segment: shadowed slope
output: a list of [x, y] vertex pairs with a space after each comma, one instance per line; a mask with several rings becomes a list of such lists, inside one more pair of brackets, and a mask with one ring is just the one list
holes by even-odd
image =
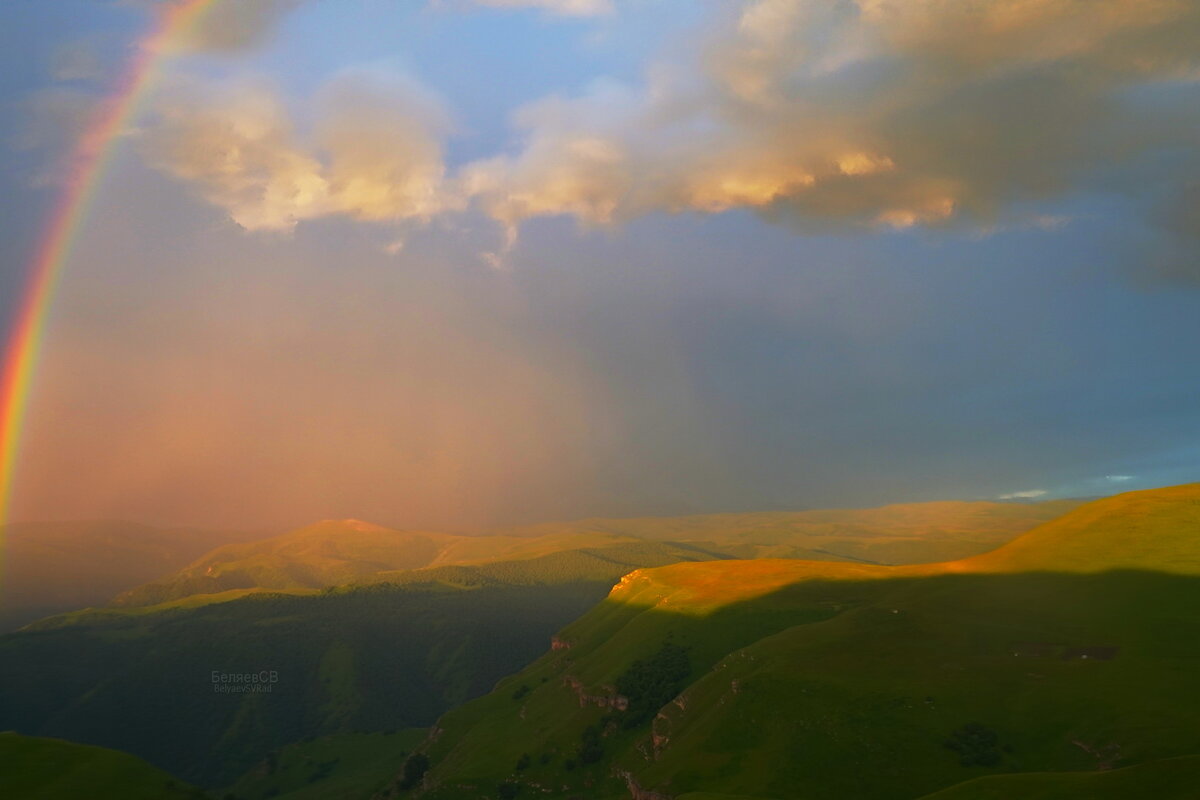
[[81, 798], [119, 797], [125, 800], [203, 800], [205, 795], [136, 757], [118, 751], [53, 739], [20, 736], [8, 731], [0, 734], [0, 762], [5, 766], [0, 771], [0, 796], [25, 800], [77, 800]]
[[991, 776], [975, 779], [927, 796], [924, 800], [1044, 800], [1130, 800], [1134, 798], [1153, 798], [1157, 800], [1193, 800], [1200, 785], [1200, 756], [1186, 756], [1177, 758], [1164, 759], [1115, 770], [1083, 773], [1039, 773], [1019, 775]]

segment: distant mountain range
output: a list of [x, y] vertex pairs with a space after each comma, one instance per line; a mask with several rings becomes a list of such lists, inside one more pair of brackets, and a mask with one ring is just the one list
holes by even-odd
[[[981, 502], [922, 503], [867, 509], [711, 515], [670, 518], [596, 519], [499, 530], [487, 535], [466, 536], [438, 532], [393, 530], [357, 520], [329, 520], [264, 540], [224, 545], [180, 570], [121, 594], [114, 602], [119, 606], [153, 605], [197, 595], [264, 589], [299, 592], [346, 584], [413, 580], [412, 570], [432, 571], [439, 568], [573, 556], [637, 567], [686, 561], [775, 557], [891, 564], [946, 560], [984, 552], [1078, 505], [1078, 500], [1028, 504]], [[599, 578], [612, 572], [608, 566], [589, 570], [578, 564], [572, 568]]]

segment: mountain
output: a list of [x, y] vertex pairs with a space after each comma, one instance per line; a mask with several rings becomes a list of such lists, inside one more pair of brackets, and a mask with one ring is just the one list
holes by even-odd
[[131, 755], [103, 748], [77, 744], [56, 739], [20, 736], [11, 732], [0, 733], [0, 760], [5, 766], [0, 772], [0, 796], [25, 800], [77, 800], [81, 798], [119, 797], [123, 800], [204, 800], [204, 793], [178, 781], [168, 774]]
[[[472, 536], [435, 532], [394, 530], [356, 520], [329, 520], [264, 540], [228, 545], [212, 551], [175, 573], [122, 593], [113, 602], [119, 606], [155, 605], [195, 595], [250, 590], [306, 591], [344, 584], [401, 580], [412, 570], [560, 557], [565, 553], [619, 560], [634, 567], [682, 560], [774, 557], [878, 563], [914, 563], [958, 558], [990, 550], [1037, 525], [1078, 506], [1078, 500], [1030, 504], [979, 502], [924, 503], [868, 509], [712, 515], [673, 518], [597, 519], [500, 530]], [[659, 553], [675, 552], [676, 557], [664, 559]], [[641, 556], [629, 557], [631, 550], [642, 550]]]
[[159, 528], [123, 522], [96, 521], [88, 522], [49, 522], [9, 524], [0, 529], [0, 538], [5, 548], [3, 594], [0, 615], [0, 632], [10, 630], [38, 618], [63, 611], [106, 603], [117, 593], [179, 569], [214, 548], [263, 535], [245, 532], [199, 530], [187, 528]]
[[601, 534], [549, 534], [537, 537], [465, 536], [433, 532], [398, 531], [350, 520], [323, 522], [263, 541], [224, 546], [211, 552], [180, 571], [149, 584], [119, 594], [112, 603], [117, 607], [151, 606], [201, 594], [218, 594], [239, 590], [313, 591], [353, 583], [436, 582], [460, 567], [485, 567], [502, 563], [518, 568], [526, 562], [532, 575], [546, 575], [547, 559], [599, 562], [600, 570], [589, 570], [580, 563], [572, 577], [614, 579], [622, 573], [615, 566], [633, 567], [701, 558], [706, 559], [729, 557], [692, 546]]
[[898, 567], [777, 560], [689, 563], [635, 571], [621, 580], [605, 601], [556, 634], [557, 646], [491, 692], [443, 715], [419, 753], [431, 766], [416, 787], [406, 788], [401, 774], [379, 797], [465, 798], [550, 795], [639, 800], [740, 798], [744, 800], [844, 797], [886, 800], [938, 797], [1093, 797], [1123, 785], [1122, 768], [1136, 769], [1162, 789], [1154, 797], [1191, 797], [1200, 755], [1200, 697], [1194, 690], [1194, 665], [1200, 657], [1200, 495], [1199, 484], [1123, 495], [1088, 503], [990, 553], [946, 563]]

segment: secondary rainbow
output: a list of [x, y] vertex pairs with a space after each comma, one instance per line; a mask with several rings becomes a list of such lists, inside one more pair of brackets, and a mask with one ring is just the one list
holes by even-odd
[[0, 377], [0, 525], [9, 520], [22, 435], [50, 309], [76, 240], [118, 140], [154, 82], [158, 62], [167, 56], [169, 43], [199, 20], [204, 11], [220, 0], [182, 0], [159, 9], [149, 32], [138, 41], [133, 55], [108, 98], [99, 107], [71, 154], [67, 181], [35, 251], [8, 335]]

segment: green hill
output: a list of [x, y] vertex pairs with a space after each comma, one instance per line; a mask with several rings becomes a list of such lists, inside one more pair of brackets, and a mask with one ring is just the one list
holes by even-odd
[[1045, 797], [1056, 785], [1121, 787], [1117, 769], [1200, 753], [1200, 697], [1194, 691], [1194, 666], [1200, 656], [1200, 544], [1194, 524], [1200, 484], [1097, 500], [1029, 533], [997, 553], [945, 564], [902, 567], [764, 560], [681, 564], [631, 573], [596, 608], [558, 633], [559, 646], [488, 694], [444, 715], [423, 750], [432, 766], [417, 793], [394, 787], [381, 795], [442, 799], [554, 793], [594, 798], [730, 796], [749, 798], [918, 798], [962, 784], [956, 797], [988, 797], [989, 786], [1039, 786]]
[[22, 736], [9, 732], [0, 733], [0, 761], [4, 766], [0, 771], [0, 796], [25, 800], [78, 800], [82, 798], [121, 798], [125, 800], [203, 800], [207, 796], [140, 759], [122, 752], [55, 739]]
[[277, 800], [328, 800], [332, 798], [364, 798], [383, 788], [402, 767], [406, 758], [428, 734], [425, 729], [408, 729], [400, 731], [332, 735], [298, 742], [269, 753], [263, 760], [228, 788], [217, 792], [217, 796], [253, 799], [268, 797]]
[[928, 796], [922, 800], [1008, 800], [1015, 797], [1024, 800], [1129, 800], [1133, 798], [1153, 798], [1157, 800], [1190, 800], [1196, 796], [1196, 788], [1200, 783], [1200, 756], [1187, 756], [1155, 761], [1115, 770], [1078, 773], [1041, 773], [989, 776], [972, 780]]
[[1200, 575], [1200, 485], [1189, 484], [1155, 490], [1126, 493], [1094, 501], [1064, 516], [1043, 525], [994, 551], [969, 560], [971, 569], [1014, 571], [1042, 569], [1076, 572], [1091, 572], [1120, 567]]

